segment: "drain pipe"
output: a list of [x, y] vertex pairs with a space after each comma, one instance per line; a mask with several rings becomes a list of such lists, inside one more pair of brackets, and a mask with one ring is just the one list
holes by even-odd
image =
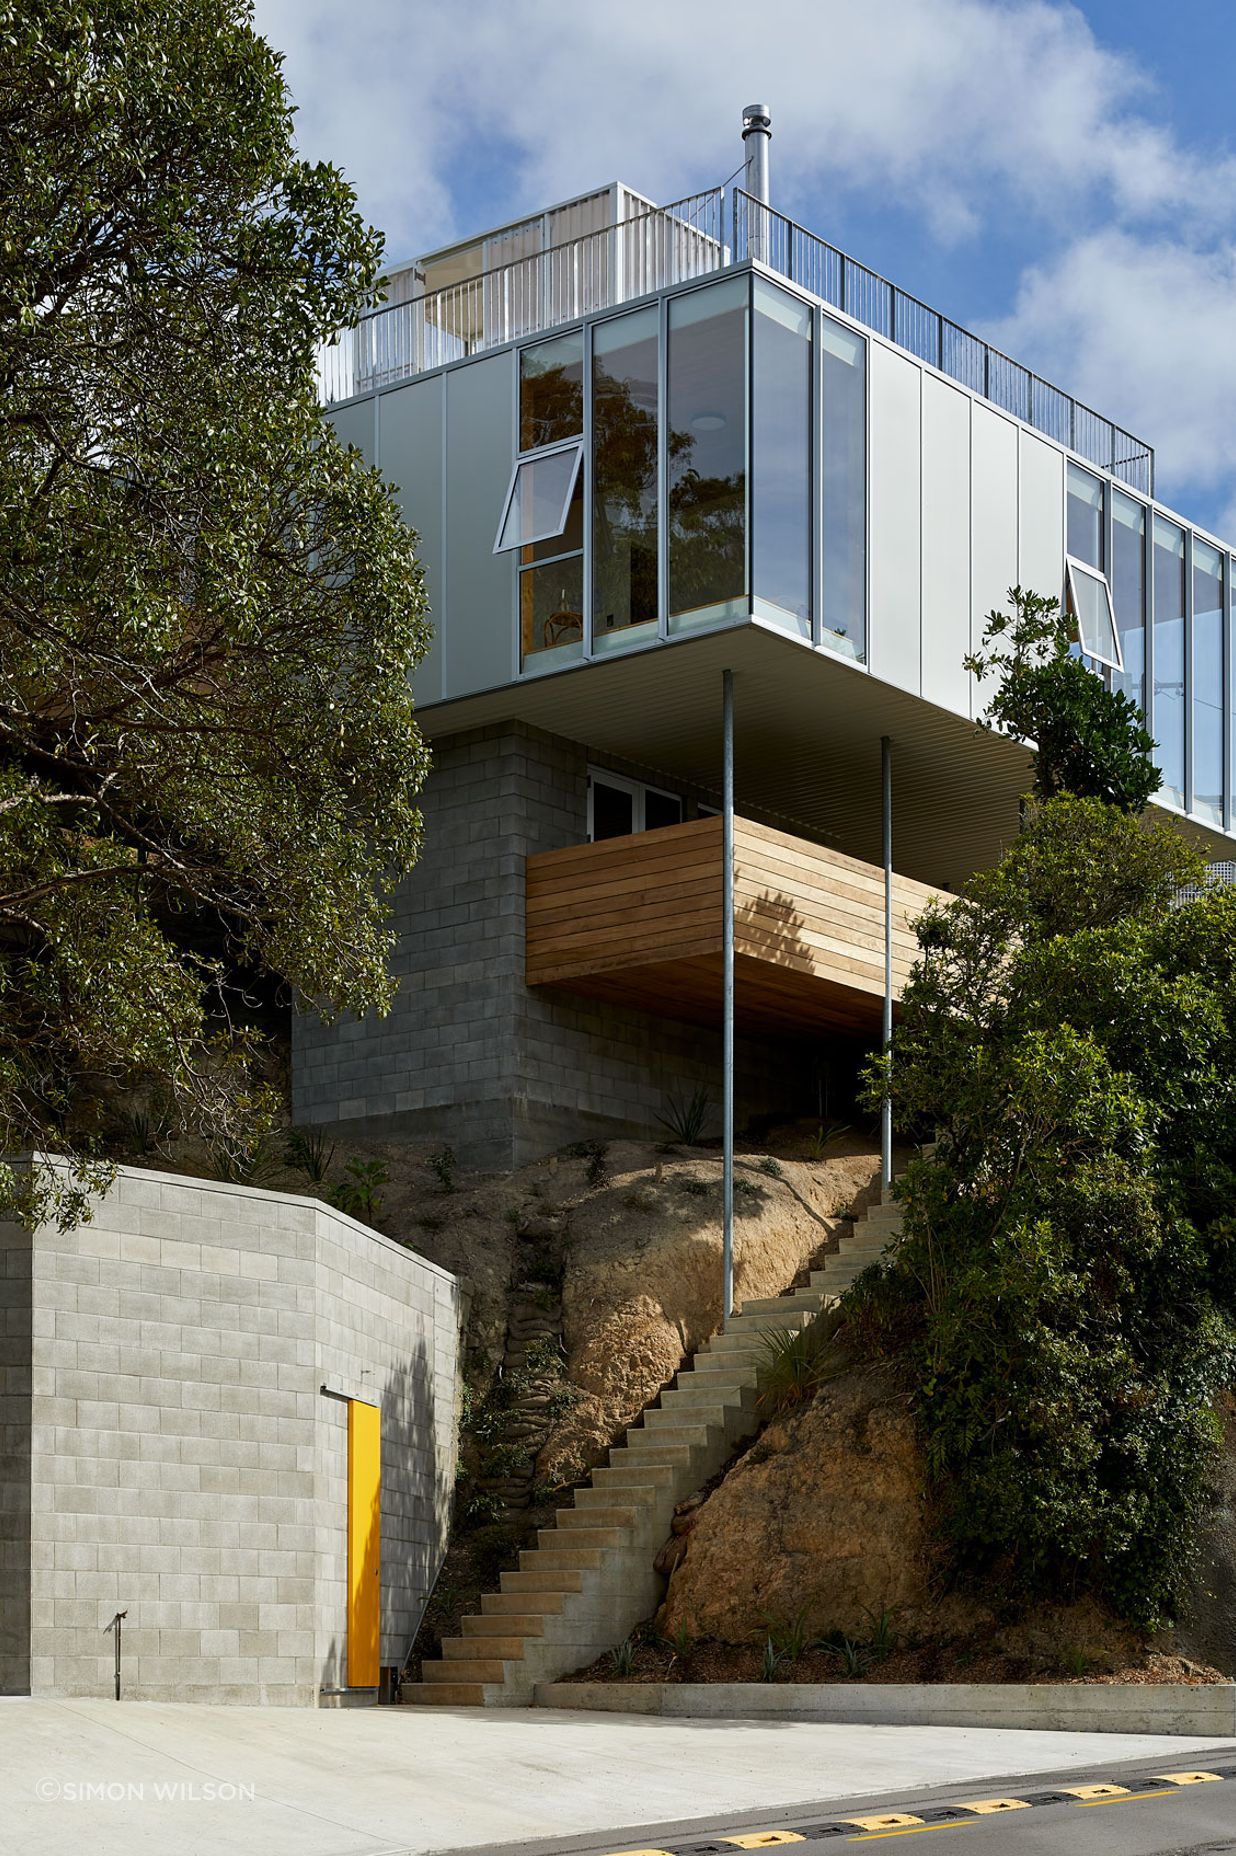
[[744, 191], [751, 197], [746, 208], [749, 218], [748, 237], [748, 255], [753, 258], [767, 263], [770, 246], [769, 214], [761, 209], [770, 205], [769, 148], [771, 137], [771, 117], [766, 104], [756, 103], [745, 107], [742, 118], [742, 135], [745, 157]]
[[[892, 1037], [893, 980], [892, 971], [892, 768], [891, 739], [886, 735], [881, 740], [883, 863], [884, 867], [884, 990], [882, 1024], [883, 1047], [886, 1063], [890, 1056]], [[882, 1196], [886, 1199], [892, 1180], [893, 1165], [892, 1144], [892, 1107], [890, 1086], [886, 1083], [881, 1105], [881, 1174]]]
[[728, 1328], [733, 1308], [734, 1162], [734, 1023], [735, 999], [734, 842], [734, 719], [732, 670], [723, 671], [723, 1152], [723, 1327]]

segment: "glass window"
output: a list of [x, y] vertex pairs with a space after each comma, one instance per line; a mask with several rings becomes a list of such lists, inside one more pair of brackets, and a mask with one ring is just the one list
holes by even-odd
[[609, 777], [589, 776], [589, 834], [592, 841], [630, 834], [636, 829], [635, 816], [637, 789], [635, 783], [622, 781]]
[[753, 589], [758, 598], [784, 614], [787, 627], [804, 637], [811, 637], [811, 312], [805, 304], [757, 277], [755, 281], [752, 371], [752, 515]]
[[1158, 742], [1157, 761], [1162, 777], [1162, 796], [1179, 807], [1184, 805], [1185, 742], [1184, 680], [1185, 674], [1185, 548], [1183, 531], [1156, 514], [1153, 526], [1154, 682], [1151, 730]]
[[667, 430], [670, 626], [677, 631], [742, 615], [746, 605], [745, 513], [746, 491], [746, 359], [747, 279], [737, 278], [670, 299], [668, 307], [668, 397]]
[[494, 551], [500, 552], [562, 535], [566, 525], [580, 464], [582, 448], [578, 445], [524, 460], [516, 464]]
[[519, 583], [521, 650], [523, 660], [536, 659], [528, 668], [548, 670], [583, 657], [583, 561], [581, 553], [550, 562], [534, 565], [521, 571]]
[[823, 319], [822, 361], [823, 383], [823, 620], [825, 640], [861, 661], [865, 656], [866, 597], [866, 484], [865, 341], [828, 317]]
[[1079, 562], [1069, 559], [1066, 563], [1069, 608], [1077, 624], [1079, 642], [1084, 656], [1117, 670], [1121, 668], [1118, 642], [1110, 592], [1105, 576], [1089, 570]]
[[1146, 512], [1142, 505], [1116, 490], [1113, 495], [1112, 589], [1123, 669], [1113, 673], [1112, 688], [1123, 692], [1144, 711], [1145, 705], [1145, 548]]
[[593, 332], [592, 392], [593, 494], [593, 649], [602, 652], [654, 634], [659, 610], [658, 537], [658, 310], [652, 307], [598, 325]]
[[520, 451], [528, 451], [582, 435], [583, 423], [583, 338], [581, 330], [523, 349], [520, 355]]
[[1193, 547], [1193, 812], [1210, 823], [1223, 826], [1223, 783], [1224, 595], [1222, 559], [1217, 549], [1195, 536]]
[[654, 830], [682, 822], [683, 806], [681, 798], [646, 786], [644, 790], [644, 815], [643, 824], [645, 830]]
[[1103, 543], [1103, 486], [1102, 481], [1073, 463], [1069, 463], [1067, 475], [1066, 554], [1101, 572], [1105, 567]]

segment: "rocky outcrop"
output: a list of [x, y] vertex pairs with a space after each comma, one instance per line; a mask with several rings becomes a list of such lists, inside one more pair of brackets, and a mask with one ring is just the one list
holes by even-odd
[[[721, 1323], [721, 1157], [690, 1153], [660, 1157], [647, 1147], [623, 1143], [608, 1149], [606, 1180], [572, 1206], [563, 1295], [564, 1335], [573, 1402], [554, 1428], [537, 1464], [540, 1480], [567, 1483], [592, 1465]], [[741, 1158], [736, 1171], [735, 1292], [738, 1302], [780, 1294], [847, 1226], [845, 1214], [870, 1196], [878, 1171], [878, 1155], [863, 1141], [840, 1139], [821, 1160], [772, 1162]]]
[[902, 1629], [929, 1606], [933, 1558], [924, 1511], [922, 1454], [912, 1415], [887, 1369], [866, 1366], [828, 1385], [810, 1406], [791, 1418], [772, 1423], [691, 1518], [686, 1550], [673, 1572], [663, 1614], [665, 1630], [741, 1644], [764, 1639], [771, 1622], [788, 1623], [800, 1616], [810, 1632], [866, 1637], [882, 1611], [893, 1610]]

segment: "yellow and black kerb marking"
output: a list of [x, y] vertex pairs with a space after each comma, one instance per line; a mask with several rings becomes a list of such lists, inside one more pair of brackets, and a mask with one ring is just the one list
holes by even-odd
[[664, 1847], [610, 1851], [606, 1856], [732, 1856], [736, 1850], [751, 1851], [839, 1838], [855, 1844], [960, 1828], [996, 1814], [1056, 1804], [1087, 1808], [1127, 1804], [1177, 1796], [1182, 1787], [1236, 1780], [1236, 1766], [1222, 1766], [1207, 1770], [1155, 1772], [1120, 1783], [1096, 1781], [1058, 1785], [1049, 1790], [1024, 1790], [1020, 1795], [968, 1800], [904, 1811], [866, 1812], [793, 1828], [743, 1831]]

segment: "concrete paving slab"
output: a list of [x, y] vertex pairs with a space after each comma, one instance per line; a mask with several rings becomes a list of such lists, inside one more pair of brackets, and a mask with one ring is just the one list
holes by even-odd
[[490, 1711], [397, 1709], [321, 1711], [76, 1700], [0, 1701], [0, 1816], [7, 1846], [31, 1856], [57, 1856], [82, 1847], [95, 1856], [165, 1856], [170, 1848], [196, 1856], [414, 1856], [486, 1845], [588, 1835], [614, 1826], [705, 1818], [987, 1778], [1102, 1767], [1143, 1756], [1175, 1761], [1222, 1743], [1188, 1737], [679, 1719], [515, 1709]]

